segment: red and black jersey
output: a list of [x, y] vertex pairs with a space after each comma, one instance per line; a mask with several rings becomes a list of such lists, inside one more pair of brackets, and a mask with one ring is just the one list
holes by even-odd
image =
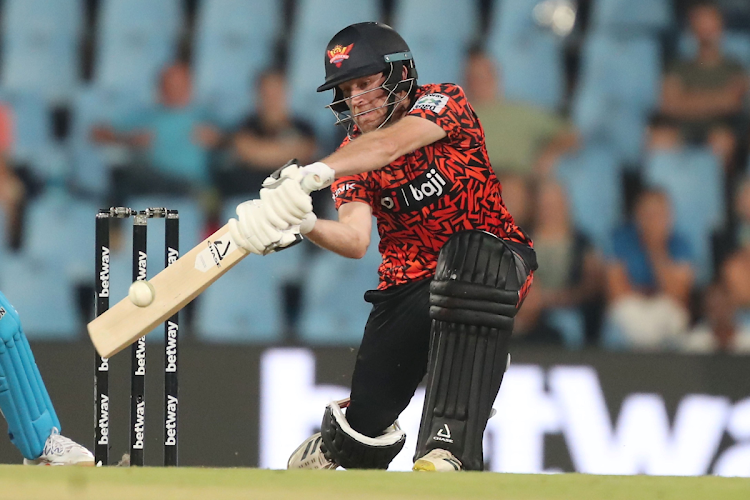
[[[379, 269], [380, 289], [433, 276], [441, 247], [454, 232], [471, 229], [484, 230], [503, 238], [531, 246], [530, 238], [514, 223], [502, 200], [500, 184], [490, 164], [485, 145], [484, 132], [461, 87], [453, 84], [429, 84], [417, 88], [414, 104], [407, 114], [432, 121], [445, 130], [447, 137], [401, 157], [381, 169], [337, 179], [331, 187], [337, 210], [344, 203], [357, 201], [369, 204], [376, 218], [380, 240], [379, 249], [383, 259]], [[346, 138], [342, 146], [350, 141]]]

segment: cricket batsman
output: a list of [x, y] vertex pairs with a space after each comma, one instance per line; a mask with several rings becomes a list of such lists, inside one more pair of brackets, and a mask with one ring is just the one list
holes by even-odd
[[0, 293], [0, 410], [7, 421], [10, 440], [20, 451], [24, 458], [24, 465], [94, 465], [94, 457], [90, 450], [59, 434], [60, 424], [22, 328], [18, 314], [2, 293]]
[[[369, 22], [350, 25], [335, 35], [325, 49], [325, 81], [317, 91], [334, 90], [330, 108], [349, 133], [337, 151], [319, 162], [304, 166], [290, 162], [265, 180], [258, 199], [237, 206], [238, 219], [229, 220], [233, 238], [249, 251], [264, 255], [289, 243], [289, 234], [301, 233], [321, 247], [350, 258], [362, 258], [370, 243], [372, 216], [377, 220], [381, 258], [378, 289], [365, 292], [365, 300], [372, 305], [355, 365], [349, 400], [330, 403], [325, 409], [320, 432], [310, 437], [289, 457], [288, 468], [386, 468], [403, 447], [406, 436], [396, 423], [426, 373], [427, 388], [414, 464], [415, 471], [483, 470], [482, 437], [509, 360], [508, 347], [515, 315], [530, 286], [537, 263], [530, 239], [515, 223], [503, 204], [500, 184], [491, 167], [485, 145], [484, 132], [461, 87], [451, 83], [417, 85], [417, 71], [409, 47], [398, 33], [384, 24]], [[317, 220], [306, 185], [331, 184], [339, 221]]]

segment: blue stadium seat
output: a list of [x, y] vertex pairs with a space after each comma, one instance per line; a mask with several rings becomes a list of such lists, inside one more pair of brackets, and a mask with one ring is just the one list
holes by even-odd
[[621, 186], [621, 172], [616, 156], [611, 150], [601, 147], [588, 147], [578, 152], [562, 158], [557, 166], [557, 176], [568, 192], [572, 217], [577, 227], [588, 236], [599, 249], [607, 250], [610, 244], [612, 230], [620, 221], [623, 210], [623, 198]]
[[635, 110], [645, 112], [653, 108], [657, 102], [661, 79], [661, 70], [660, 47], [655, 38], [648, 37], [630, 38], [617, 38], [606, 35], [592, 34], [585, 40], [582, 55], [580, 83], [587, 91], [602, 93], [607, 99], [623, 103]]
[[487, 49], [498, 61], [501, 75], [500, 88], [508, 100], [528, 102], [549, 109], [556, 109], [561, 105], [565, 88], [562, 39], [549, 29], [536, 24], [533, 12], [538, 0], [502, 0], [495, 6], [490, 20]]
[[0, 94], [0, 99], [9, 105], [13, 113], [13, 141], [11, 155], [15, 162], [29, 166], [41, 179], [47, 179], [51, 177], [63, 177], [67, 174], [65, 170], [66, 166], [49, 161], [54, 150], [53, 140], [51, 134], [51, 117], [48, 103], [40, 92], [22, 91], [9, 91], [3, 90]]
[[[723, 36], [722, 45], [724, 54], [735, 59], [747, 68], [750, 68], [750, 33], [739, 31], [726, 31]], [[697, 41], [693, 35], [689, 32], [684, 32], [681, 36], [679, 41], [678, 48], [680, 55], [685, 58], [691, 58], [696, 55], [698, 48]]]
[[646, 160], [644, 168], [644, 178], [648, 184], [663, 188], [671, 197], [675, 228], [688, 237], [692, 245], [696, 258], [695, 265], [697, 281], [701, 284], [706, 284], [712, 277], [711, 237], [713, 232], [723, 224], [725, 211], [723, 170], [718, 160], [708, 148], [688, 148], [683, 150], [652, 152]]
[[580, 349], [584, 346], [585, 340], [585, 325], [583, 315], [579, 309], [567, 308], [556, 308], [546, 311], [549, 323], [560, 332], [565, 347], [569, 349]]
[[300, 319], [300, 337], [311, 344], [334, 344], [357, 345], [361, 339], [371, 307], [363, 298], [364, 291], [378, 287], [378, 279], [377, 269], [381, 261], [378, 246], [379, 239], [374, 219], [370, 246], [365, 257], [361, 259], [348, 259], [327, 251], [320, 251], [311, 263], [306, 277], [303, 298], [303, 307]]
[[74, 282], [91, 281], [93, 277], [95, 216], [99, 207], [93, 202], [74, 198], [61, 188], [50, 189], [30, 203], [26, 217], [24, 245], [23, 253], [33, 260], [55, 268], [69, 280]]
[[288, 59], [289, 89], [292, 109], [315, 125], [316, 130], [324, 145], [330, 147], [338, 145], [331, 144], [335, 137], [334, 120], [333, 115], [324, 107], [332, 101], [332, 91], [318, 93], [314, 90], [325, 80], [324, 60], [327, 43], [339, 31], [350, 24], [367, 21], [378, 21], [380, 17], [379, 2], [374, 0], [360, 0], [355, 5], [347, 0], [298, 0], [295, 25], [291, 28]]
[[[298, 281], [304, 250], [302, 244], [297, 246], [266, 256], [250, 255], [224, 275], [200, 296], [196, 314], [198, 335], [202, 340], [212, 342], [278, 342], [286, 325], [284, 319], [283, 284]], [[222, 217], [223, 221], [235, 216], [235, 206], [245, 198], [225, 201]]]
[[3, 33], [2, 38], [2, 84], [5, 89], [39, 92], [48, 100], [64, 100], [68, 98], [79, 80], [79, 46], [83, 17], [83, 2], [76, 0], [5, 0], [4, 5], [2, 24]]
[[461, 84], [464, 63], [467, 50], [478, 29], [478, 6], [476, 2], [457, 2], [450, 0], [432, 0], [427, 6], [423, 0], [401, 0], [395, 7], [393, 26], [407, 42], [413, 54], [418, 70], [419, 84], [447, 82]]
[[82, 325], [78, 320], [74, 289], [64, 272], [51, 262], [37, 259], [22, 251], [5, 257], [0, 263], [0, 288], [19, 312], [24, 330], [29, 339], [56, 339], [71, 340], [76, 338]]
[[598, 0], [593, 3], [592, 28], [599, 32], [609, 32], [616, 31], [622, 34], [634, 34], [638, 32], [664, 30], [670, 27], [674, 21], [673, 17], [672, 2], [668, 0]]
[[253, 105], [254, 81], [260, 71], [279, 62], [274, 60], [274, 45], [282, 17], [281, 4], [274, 0], [208, 0], [203, 2], [198, 16], [195, 40], [195, 74], [197, 99], [202, 104], [210, 107], [224, 124], [233, 125], [246, 114]]
[[647, 114], [641, 110], [635, 109], [626, 103], [611, 99], [606, 94], [606, 88], [581, 85], [573, 99], [572, 106], [572, 118], [586, 145], [598, 145], [611, 148], [621, 160], [631, 167], [638, 164], [644, 148], [645, 136], [647, 124]]
[[130, 96], [143, 101], [149, 101], [153, 98], [160, 70], [176, 56], [177, 40], [182, 24], [181, 0], [103, 0], [100, 7], [95, 66], [95, 81], [97, 85], [109, 90], [127, 92]]
[[525, 102], [549, 109], [557, 109], [561, 105], [565, 90], [564, 72], [561, 45], [550, 35], [532, 36], [500, 45], [492, 43], [489, 47], [491, 52], [499, 63], [501, 76], [500, 80], [505, 99], [512, 101], [518, 101]]
[[70, 154], [72, 161], [71, 184], [77, 189], [103, 200], [108, 193], [109, 189], [110, 162], [113, 154], [121, 150], [116, 147], [107, 147], [94, 144], [90, 138], [92, 127], [98, 124], [107, 124], [120, 117], [125, 116], [139, 104], [126, 94], [94, 87], [80, 88], [74, 98], [72, 108], [71, 131], [69, 141]]
[[539, 4], [539, 0], [496, 0], [491, 16], [489, 26], [490, 38], [494, 40], [490, 45], [509, 43], [532, 36], [541, 36], [552, 34], [537, 23], [534, 16], [534, 8]]

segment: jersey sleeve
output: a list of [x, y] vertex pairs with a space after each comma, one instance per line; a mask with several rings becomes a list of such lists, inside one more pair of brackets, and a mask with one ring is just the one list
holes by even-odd
[[331, 187], [332, 194], [336, 210], [338, 210], [343, 204], [351, 202], [363, 202], [371, 205], [372, 197], [372, 193], [368, 186], [368, 183], [364, 173], [355, 175], [342, 177], [334, 181]]
[[452, 142], [457, 142], [467, 139], [472, 139], [477, 136], [477, 131], [480, 127], [475, 112], [468, 102], [463, 90], [460, 86], [452, 84], [442, 84], [433, 86], [418, 98], [408, 113], [409, 116], [415, 116], [426, 119], [438, 125], [446, 132], [448, 139]]

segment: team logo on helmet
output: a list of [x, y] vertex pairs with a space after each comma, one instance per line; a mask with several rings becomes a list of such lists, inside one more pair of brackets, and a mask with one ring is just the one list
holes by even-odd
[[344, 60], [349, 58], [349, 53], [353, 47], [353, 43], [345, 47], [341, 45], [337, 45], [332, 49], [327, 51], [328, 56], [330, 64], [335, 64], [336, 67], [340, 67]]

